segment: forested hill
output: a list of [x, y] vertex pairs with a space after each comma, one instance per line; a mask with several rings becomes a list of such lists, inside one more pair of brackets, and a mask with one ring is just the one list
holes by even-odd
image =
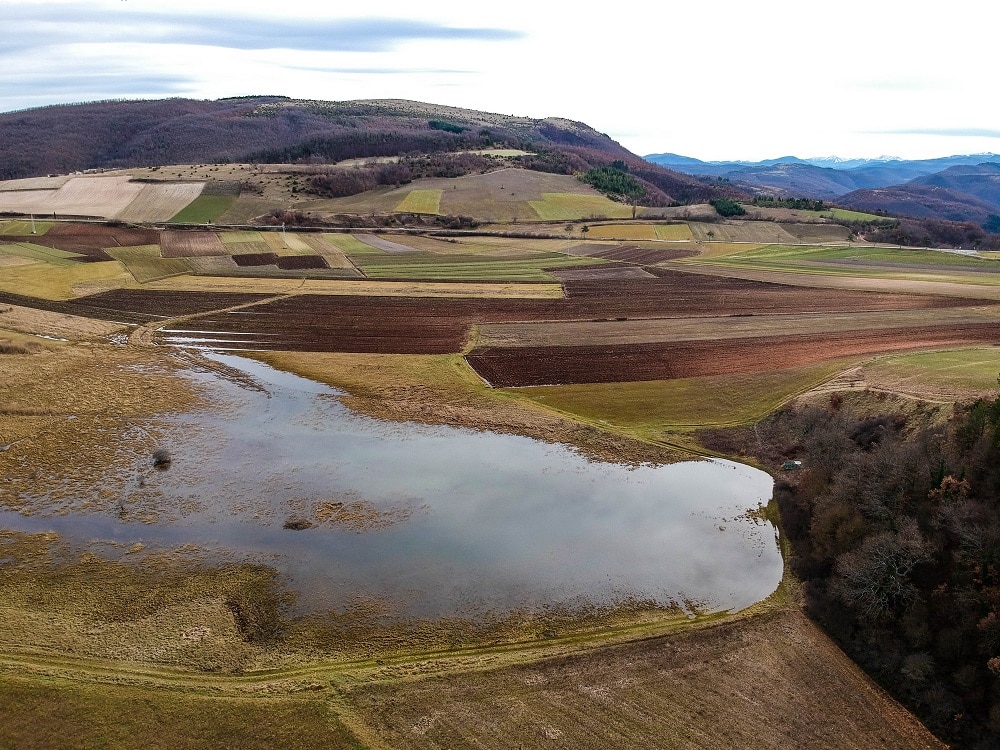
[[0, 180], [93, 169], [212, 162], [301, 162], [334, 163], [345, 159], [387, 157], [413, 153], [450, 152], [502, 147], [530, 152], [519, 166], [543, 171], [574, 173], [620, 160], [662, 200], [688, 202], [726, 196], [699, 180], [646, 162], [603, 134], [582, 123], [560, 118], [533, 119], [401, 100], [372, 100], [337, 102], [297, 100], [264, 96], [203, 101], [186, 99], [143, 101], [114, 101], [57, 106], [0, 114]]

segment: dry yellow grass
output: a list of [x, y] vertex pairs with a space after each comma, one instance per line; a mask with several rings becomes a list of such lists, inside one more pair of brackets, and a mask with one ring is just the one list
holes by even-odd
[[24, 333], [73, 340], [103, 338], [125, 330], [126, 326], [109, 322], [12, 305], [0, 304], [0, 327]]
[[47, 263], [38, 263], [5, 268], [0, 277], [0, 290], [25, 295], [54, 300], [63, 300], [116, 288], [135, 285], [135, 281], [124, 265], [117, 261], [91, 263], [78, 263], [68, 266], [58, 266]]
[[689, 241], [694, 239], [693, 233], [687, 224], [657, 224], [655, 227], [657, 239], [668, 241]]
[[798, 611], [783, 611], [739, 622], [517, 666], [348, 687], [345, 697], [384, 748], [480, 748], [501, 750], [548, 747], [609, 750], [654, 747], [687, 750], [805, 749], [813, 750], [944, 750], [943, 744], [861, 672], [821, 631]]
[[412, 189], [406, 196], [396, 207], [396, 212], [427, 214], [440, 214], [441, 195], [442, 191], [433, 189]]
[[657, 228], [650, 224], [603, 224], [590, 227], [587, 236], [590, 239], [648, 240], [658, 240]]
[[143, 191], [143, 183], [131, 182], [128, 176], [114, 176], [74, 177], [56, 190], [0, 192], [0, 211], [10, 211], [50, 216], [54, 213], [64, 217], [68, 215], [91, 216], [113, 218], [123, 211]]

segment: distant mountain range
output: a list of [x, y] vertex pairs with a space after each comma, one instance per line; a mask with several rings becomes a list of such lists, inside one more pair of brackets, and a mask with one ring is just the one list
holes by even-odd
[[833, 201], [840, 205], [868, 212], [884, 212], [892, 215], [986, 224], [990, 215], [1000, 215], [1000, 154], [958, 155], [926, 160], [906, 160], [887, 157], [875, 159], [840, 159], [836, 157], [805, 159], [790, 156], [756, 162], [707, 162], [674, 154], [647, 154], [646, 159], [669, 169], [695, 176], [708, 176], [754, 194], [781, 197], [806, 197]]

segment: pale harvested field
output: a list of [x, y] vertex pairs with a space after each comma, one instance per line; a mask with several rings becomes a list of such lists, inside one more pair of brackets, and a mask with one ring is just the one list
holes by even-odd
[[788, 610], [696, 631], [499, 669], [348, 687], [346, 697], [368, 729], [363, 738], [375, 737], [380, 748], [510, 749], [547, 747], [606, 750], [643, 748], [702, 749], [895, 750], [941, 750], [945, 746], [861, 672], [822, 632], [798, 611]]
[[142, 183], [141, 192], [122, 210], [114, 218], [122, 221], [135, 222], [160, 222], [168, 220], [201, 194], [204, 182], [183, 182], [181, 183]]
[[[898, 274], [896, 278], [830, 275], [821, 272], [811, 273], [758, 270], [709, 265], [699, 267], [699, 259], [681, 261], [669, 261], [657, 264], [662, 267], [706, 275], [776, 283], [794, 286], [914, 294], [923, 294], [987, 300], [1000, 300], [1000, 287], [978, 283], [974, 273], [963, 276], [960, 272], [952, 272], [947, 275], [949, 280], [928, 279], [929, 274]], [[953, 280], [957, 278], [968, 279], [965, 283]]]
[[370, 234], [354, 234], [353, 237], [366, 244], [390, 254], [406, 254], [419, 251], [410, 245], [386, 239], [384, 237]]
[[640, 208], [639, 217], [646, 219], [661, 218], [686, 221], [690, 220], [694, 221], [718, 218], [718, 214], [714, 207], [708, 204], [695, 204], [695, 205], [672, 207], [652, 207]]
[[229, 255], [229, 252], [215, 232], [187, 231], [174, 230], [176, 231], [162, 231], [161, 236], [161, 245], [163, 258], [172, 258]]
[[720, 223], [709, 223], [691, 222], [689, 226], [695, 239], [701, 241], [738, 242], [747, 242], [769, 244], [794, 244], [799, 240], [780, 225], [772, 222], [751, 222], [735, 220], [728, 220]]
[[375, 296], [411, 296], [445, 298], [461, 298], [465, 297], [505, 299], [509, 298], [542, 299], [559, 298], [564, 295], [560, 284], [520, 283], [435, 282], [406, 282], [361, 280], [352, 281], [309, 279], [196, 277], [192, 276], [177, 276], [148, 284], [143, 288], [177, 291], [228, 292], [238, 291], [255, 293], [278, 294], [294, 293]]
[[781, 227], [799, 242], [808, 243], [843, 243], [848, 241], [850, 237], [850, 231], [847, 227], [836, 224], [806, 223], [796, 223], [792, 224], [780, 224]]
[[99, 320], [12, 305], [0, 304], [0, 328], [16, 331], [26, 334], [73, 340], [87, 340], [106, 337], [125, 330], [127, 326]]
[[19, 256], [15, 255], [11, 255], [0, 252], [0, 267], [10, 267], [26, 265], [30, 265], [39, 262], [32, 258]]
[[0, 192], [0, 211], [10, 211], [43, 215], [69, 215], [114, 218], [142, 193], [143, 183], [131, 182], [129, 176], [96, 176], [92, 177], [74, 177], [56, 190]]
[[479, 325], [477, 346], [517, 347], [528, 346], [575, 346], [609, 344], [633, 344], [710, 339], [724, 339], [763, 336], [808, 334], [914, 326], [990, 323], [1000, 321], [1000, 306], [985, 306], [927, 310], [874, 311], [861, 313], [843, 313], [827, 312], [811, 314], [756, 315], [743, 317], [697, 317], [612, 321], [578, 321], [523, 323], [487, 323]]
[[577, 193], [583, 195], [599, 195], [594, 189], [571, 176], [550, 174], [521, 169], [509, 168], [482, 175], [470, 175], [452, 180], [428, 181], [428, 187], [442, 188], [441, 210], [443, 214], [456, 215], [466, 215], [488, 220], [503, 221], [536, 219], [537, 215], [528, 202], [542, 199], [545, 193]]
[[353, 265], [343, 252], [325, 237], [319, 234], [303, 234], [298, 239], [308, 248], [308, 252], [321, 255], [326, 261], [330, 268], [353, 268]]
[[35, 177], [4, 181], [0, 182], [0, 192], [9, 191], [34, 190], [44, 190], [46, 191], [59, 189], [71, 179], [71, 175], [61, 175], [50, 177]]
[[213, 256], [193, 257], [184, 259], [190, 267], [193, 273], [198, 274], [202, 274], [223, 275], [231, 273], [235, 274], [239, 271], [239, 267], [228, 253], [226, 256]]
[[261, 232], [260, 235], [270, 251], [280, 255], [301, 254], [314, 254], [316, 251], [307, 241], [303, 236], [293, 233], [283, 232]]

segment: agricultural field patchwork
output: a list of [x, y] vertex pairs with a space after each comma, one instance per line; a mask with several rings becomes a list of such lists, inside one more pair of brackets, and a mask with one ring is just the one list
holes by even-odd
[[749, 247], [742, 251], [730, 252], [714, 261], [727, 265], [797, 271], [823, 269], [824, 273], [847, 275], [882, 275], [903, 274], [910, 269], [927, 273], [981, 273], [976, 282], [985, 284], [996, 283], [995, 276], [1000, 270], [1000, 260], [937, 250], [911, 249], [858, 245], [826, 247], [777, 245], [769, 245], [761, 247]]
[[122, 262], [138, 283], [142, 284], [177, 275], [192, 273], [192, 267], [185, 258], [162, 258], [158, 245], [147, 245], [135, 247], [108, 249], [108, 254], [118, 261]]
[[[21, 493], [22, 511], [43, 504], [104, 519], [143, 519], [144, 539], [170, 520], [204, 514], [204, 500], [186, 493], [175, 504], [158, 502], [147, 486], [197, 470], [178, 444], [171, 472], [160, 475], [147, 466], [155, 441], [182, 423], [203, 394], [173, 371], [183, 368], [264, 402], [287, 376], [233, 368], [225, 356], [178, 352], [187, 346], [250, 351], [263, 362], [338, 387], [336, 399], [314, 382], [306, 390], [328, 407], [370, 415], [394, 432], [415, 428], [423, 446], [434, 424], [509, 435], [572, 445], [592, 462], [631, 463], [630, 474], [699, 449], [699, 428], [750, 424], [801, 393], [818, 393], [849, 373], [863, 387], [938, 398], [990, 388], [999, 368], [1000, 312], [981, 302], [932, 294], [889, 294], [795, 286], [714, 276], [708, 263], [821, 264], [856, 272], [856, 262], [903, 263], [893, 250], [711, 242], [700, 255], [687, 224], [616, 224], [614, 242], [556, 232], [552, 238], [375, 233], [173, 230], [57, 225], [36, 238], [24, 237], [22, 220], [0, 245], [0, 325], [28, 331], [3, 335], [2, 390], [30, 375], [39, 381], [0, 409], [0, 435], [34, 440], [32, 456], [73, 466], [71, 486], [89, 486], [90, 461], [132, 461], [83, 504], [63, 487], [42, 498]], [[60, 729], [111, 748], [110, 725], [155, 748], [160, 738], [142, 718], [113, 719], [142, 705], [216, 743], [408, 747], [572, 743], [581, 747], [704, 746], [707, 709], [713, 734], [743, 748], [753, 736], [761, 747], [828, 747], [831, 733], [897, 748], [935, 747], [918, 724], [865, 680], [797, 609], [790, 582], [742, 615], [710, 610], [697, 601], [525, 613], [480, 621], [419, 619], [389, 626], [385, 599], [353, 600], [342, 612], [288, 616], [279, 574], [270, 565], [207, 564], [202, 549], [183, 550], [196, 564], [184, 568], [165, 552], [124, 544], [62, 557], [42, 576], [22, 565], [9, 566], [0, 646], [47, 677], [7, 673], [0, 692], [13, 702], [9, 729], [0, 722], [0, 742], [22, 742], [37, 716], [57, 712]], [[323, 534], [356, 544], [358, 534], [389, 535], [427, 511], [417, 507], [378, 508], [365, 493], [306, 497], [289, 488], [301, 470], [273, 479], [264, 466], [266, 495], [288, 493], [273, 512], [271, 532], [307, 545]], [[763, 497], [745, 516], [703, 519], [714, 537], [743, 521], [775, 551]], [[934, 284], [941, 257], [917, 254], [904, 261]], [[50, 342], [28, 347], [29, 332], [86, 338], [88, 346]], [[18, 487], [31, 487], [31, 473], [5, 463]], [[309, 434], [321, 420], [310, 413], [289, 421]], [[107, 679], [134, 682], [103, 690], [92, 680], [91, 668]], [[0, 555], [16, 559], [18, 545], [0, 533]], [[747, 710], [738, 698], [746, 689], [767, 697]], [[837, 705], [847, 715], [813, 720], [821, 706]], [[246, 513], [251, 491], [223, 513]], [[971, 275], [970, 258], [944, 261]], [[121, 324], [141, 325], [127, 345]], [[212, 446], [212, 435], [194, 430], [188, 436]], [[123, 434], [121, 451], [100, 441]], [[34, 542], [55, 545], [59, 536], [47, 533]], [[697, 259], [700, 274], [677, 270]], [[99, 596], [106, 583], [122, 596]]]

